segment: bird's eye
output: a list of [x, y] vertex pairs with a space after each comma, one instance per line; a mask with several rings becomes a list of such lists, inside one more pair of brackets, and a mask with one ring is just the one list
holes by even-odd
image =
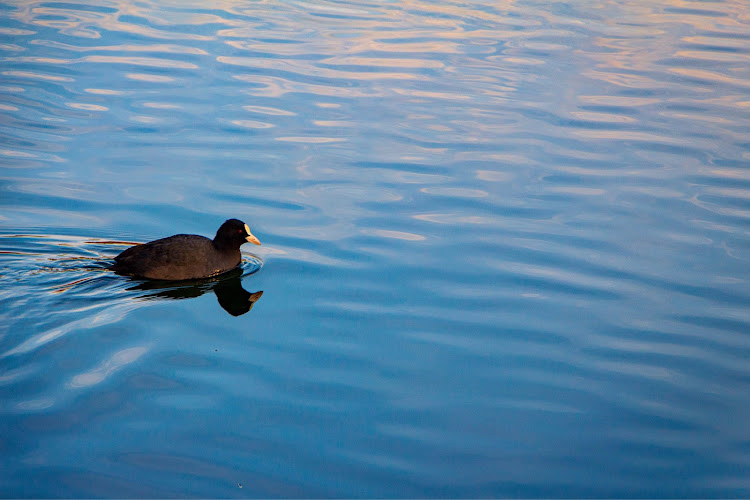
[[241, 233], [243, 232], [241, 228], [239, 231], [238, 229], [238, 234], [243, 234]]

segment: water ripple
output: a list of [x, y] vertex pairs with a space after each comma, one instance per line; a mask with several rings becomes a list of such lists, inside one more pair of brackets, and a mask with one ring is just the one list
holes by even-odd
[[[0, 419], [7, 459], [3, 492], [28, 496], [164, 496], [441, 496], [747, 496], [748, 434], [741, 422], [748, 409], [750, 186], [748, 167], [750, 19], [745, 1], [580, 3], [423, 1], [145, 2], [11, 1], [0, 12]], [[112, 275], [105, 264], [128, 243], [183, 232], [209, 233], [226, 217], [243, 218], [264, 243], [255, 254], [244, 253], [241, 274], [225, 281], [157, 287]], [[241, 281], [259, 292], [244, 291], [261, 305], [238, 320], [226, 299]]]

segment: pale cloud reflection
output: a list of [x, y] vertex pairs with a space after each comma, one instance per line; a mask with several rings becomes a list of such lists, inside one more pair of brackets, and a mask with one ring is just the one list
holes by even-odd
[[109, 109], [105, 106], [83, 103], [76, 103], [70, 102], [65, 104], [71, 108], [89, 111], [106, 111]]
[[426, 187], [420, 189], [421, 192], [432, 195], [462, 198], [481, 198], [486, 197], [490, 194], [485, 190], [455, 187]]
[[37, 33], [36, 31], [27, 30], [23, 29], [11, 28], [0, 27], [0, 35], [19, 36], [26, 36], [31, 35]]
[[476, 170], [476, 177], [481, 180], [491, 182], [507, 182], [513, 178], [513, 174], [507, 172], [503, 172], [490, 170]]
[[438, 224], [442, 224], [460, 226], [466, 224], [489, 224], [497, 219], [485, 216], [470, 216], [446, 213], [426, 213], [424, 214], [416, 214], [411, 217], [417, 220]]
[[76, 59], [53, 58], [31, 57], [14, 57], [5, 59], [9, 62], [16, 63], [27, 63], [57, 65], [68, 65], [80, 63], [128, 64], [126, 65], [176, 69], [198, 69], [197, 65], [190, 63], [162, 58], [138, 57], [112, 56], [96, 56], [92, 55]]
[[36, 350], [68, 334], [73, 331], [90, 329], [100, 325], [112, 323], [121, 320], [127, 312], [128, 308], [122, 308], [122, 310], [113, 309], [109, 310], [102, 310], [91, 317], [63, 324], [47, 331], [42, 332], [27, 339], [15, 347], [1, 354], [0, 358], [5, 358], [10, 356], [14, 356]]
[[268, 71], [289, 72], [301, 75], [313, 75], [320, 77], [334, 79], [379, 80], [390, 79], [417, 80], [424, 79], [417, 75], [407, 73], [385, 72], [355, 72], [321, 66], [320, 64], [312, 64], [306, 61], [240, 57], [220, 56], [217, 61], [225, 64], [253, 68], [260, 68]]
[[[707, 147], [719, 135], [740, 134], [748, 122], [716, 113], [715, 109], [750, 107], [745, 34], [750, 15], [745, 2], [734, 0], [703, 5], [687, 1], [646, 2], [541, 4], [533, 9], [512, 0], [490, 2], [406, 0], [392, 3], [269, 1], [257, 2], [215, 1], [208, 12], [204, 2], [189, 0], [180, 3], [112, 1], [102, 5], [13, 0], [13, 17], [29, 29], [0, 31], [21, 38], [51, 29], [84, 38], [108, 32], [133, 35], [120, 44], [61, 37], [62, 41], [26, 38], [29, 47], [42, 46], [82, 57], [39, 58], [30, 50], [8, 60], [29, 66], [7, 68], [2, 75], [67, 84], [78, 78], [78, 72], [100, 68], [117, 72], [123, 89], [85, 89], [93, 95], [136, 95], [144, 85], [132, 85], [133, 81], [189, 88], [201, 78], [216, 78], [224, 86], [220, 94], [240, 97], [217, 112], [216, 124], [293, 147], [332, 147], [340, 152], [355, 150], [357, 142], [348, 132], [360, 123], [347, 102], [369, 103], [378, 98], [375, 108], [387, 120], [404, 113], [378, 152], [383, 163], [482, 162], [469, 168], [473, 182], [502, 183], [515, 179], [519, 168], [541, 165], [535, 153], [539, 147], [574, 164], [555, 167], [582, 175], [611, 175], [605, 170], [577, 160], [606, 161], [607, 151], [598, 145], [615, 141], [650, 145], [653, 149], [686, 147], [696, 143]], [[157, 116], [132, 115], [134, 108], [173, 109], [177, 106], [151, 97], [121, 113], [115, 98], [104, 103], [87, 97], [94, 102], [66, 103], [77, 110], [106, 111], [129, 122], [162, 123]], [[457, 198], [485, 198], [496, 194], [448, 179], [433, 180], [447, 185], [422, 188], [423, 194]], [[304, 115], [283, 102], [298, 93], [321, 113], [297, 126], [285, 117]], [[448, 160], [439, 146], [455, 141], [473, 145]], [[689, 123], [698, 139], [672, 134], [674, 122]], [[403, 179], [388, 178], [405, 185], [415, 175], [405, 166]], [[590, 145], [591, 149], [563, 146], [570, 139]], [[37, 70], [40, 64], [59, 68], [60, 74]], [[656, 129], [643, 128], [643, 123], [658, 124]]]
[[231, 123], [235, 125], [243, 128], [256, 129], [263, 129], [272, 128], [276, 126], [273, 124], [251, 120], [232, 120]]
[[173, 44], [129, 44], [107, 45], [92, 45], [80, 46], [52, 40], [34, 40], [32, 44], [36, 45], [76, 52], [128, 52], [151, 53], [181, 54], [200, 55], [206, 55], [209, 53], [196, 47]]
[[157, 83], [161, 83], [172, 82], [176, 79], [163, 75], [159, 75], [140, 73], [129, 73], [124, 76], [130, 79], [139, 81], [143, 81]]
[[15, 408], [20, 411], [27, 412], [32, 412], [45, 410], [52, 407], [55, 403], [54, 399], [50, 397], [45, 398], [37, 398], [25, 400], [20, 402], [16, 403]]
[[363, 233], [385, 238], [409, 241], [423, 241], [427, 238], [425, 236], [413, 233], [408, 232], [391, 230], [379, 229], [369, 229], [365, 230], [362, 230]]
[[100, 383], [115, 372], [123, 367], [136, 361], [148, 351], [150, 347], [144, 346], [127, 348], [116, 352], [109, 358], [105, 360], [97, 367], [87, 372], [74, 376], [68, 385], [72, 388], [80, 388], [95, 385]]
[[249, 106], [243, 106], [242, 108], [249, 112], [268, 115], [277, 116], [294, 116], [298, 114], [291, 111], [270, 107], [264, 106], [258, 106], [256, 105], [252, 106], [248, 105]]
[[0, 74], [8, 76], [12, 76], [22, 78], [34, 79], [57, 82], [71, 82], [75, 80], [69, 77], [65, 77], [56, 75], [44, 74], [36, 72], [29, 71], [11, 70], [0, 72]]
[[124, 91], [120, 91], [111, 89], [103, 89], [87, 88], [89, 89], [85, 89], [85, 91], [92, 94], [101, 95], [124, 95], [125, 93]]

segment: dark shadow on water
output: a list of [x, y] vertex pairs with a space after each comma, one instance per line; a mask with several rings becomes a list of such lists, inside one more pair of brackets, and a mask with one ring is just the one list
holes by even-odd
[[156, 280], [144, 280], [133, 278], [128, 278], [138, 283], [126, 290], [130, 291], [145, 292], [139, 297], [146, 300], [155, 299], [179, 299], [196, 298], [212, 290], [216, 295], [219, 303], [223, 309], [233, 316], [239, 316], [249, 312], [262, 295], [263, 291], [251, 293], [242, 287], [241, 279], [243, 275], [243, 268], [237, 268], [218, 277], [198, 280], [181, 281], [177, 282]]

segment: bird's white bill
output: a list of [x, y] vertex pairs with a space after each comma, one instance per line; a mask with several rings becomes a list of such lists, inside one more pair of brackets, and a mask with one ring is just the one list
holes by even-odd
[[248, 235], [246, 238], [246, 241], [257, 245], [261, 245], [261, 244], [257, 237], [254, 236], [250, 231], [250, 230], [246, 223], [244, 226], [246, 231]]

